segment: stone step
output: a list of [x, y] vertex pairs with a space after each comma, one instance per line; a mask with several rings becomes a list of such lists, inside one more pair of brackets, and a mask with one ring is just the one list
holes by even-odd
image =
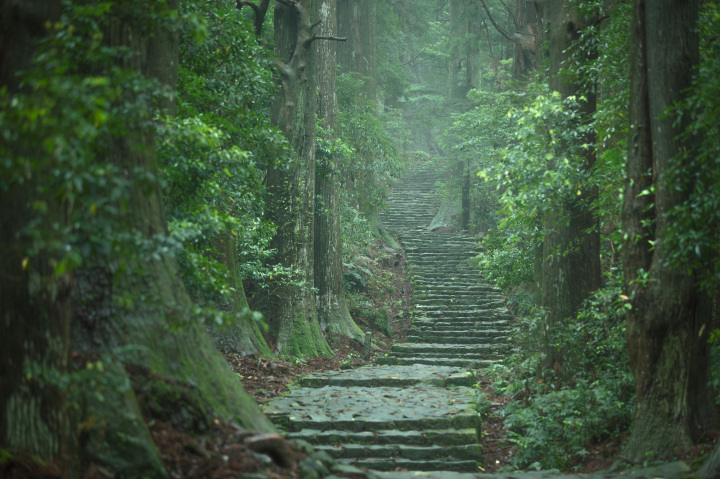
[[479, 319], [486, 318], [498, 313], [507, 312], [504, 302], [496, 301], [477, 301], [474, 303], [470, 302], [465, 304], [461, 303], [449, 304], [416, 304], [415, 309], [416, 313], [429, 314], [434, 312], [449, 313], [456, 313], [475, 314], [479, 316]]
[[511, 318], [511, 313], [505, 308], [499, 308], [494, 310], [470, 311], [449, 311], [445, 310], [427, 311], [415, 311], [418, 317], [434, 321], [446, 322], [454, 324], [465, 323], [472, 323], [479, 322], [482, 324], [490, 324], [495, 323], [504, 324], [508, 324]]
[[359, 387], [347, 388], [332, 386], [316, 388], [292, 387], [286, 395], [275, 397], [262, 406], [263, 411], [279, 427], [288, 432], [298, 432], [304, 429], [321, 430], [339, 429], [351, 432], [376, 431], [394, 429], [406, 431], [432, 429], [463, 429], [480, 427], [480, 418], [476, 412], [475, 391], [467, 387], [442, 388], [424, 385], [417, 385], [402, 388], [386, 387]]
[[434, 357], [459, 357], [484, 358], [498, 351], [498, 345], [485, 343], [463, 344], [427, 343], [400, 343], [392, 346], [391, 353], [400, 356], [404, 355], [411, 356], [424, 355]]
[[345, 387], [399, 387], [412, 386], [420, 384], [437, 387], [472, 386], [475, 381], [474, 375], [463, 368], [416, 366], [383, 367], [369, 366], [349, 370], [315, 373], [299, 379], [298, 386], [316, 388], [328, 386]]
[[476, 442], [472, 444], [465, 444], [457, 446], [441, 446], [437, 445], [421, 446], [415, 446], [399, 444], [373, 445], [348, 444], [336, 445], [317, 445], [314, 449], [328, 452], [332, 457], [353, 459], [384, 458], [430, 461], [435, 460], [453, 461], [464, 460], [481, 461], [481, 451], [480, 444]]
[[462, 318], [456, 320], [450, 321], [446, 319], [440, 319], [416, 318], [412, 324], [413, 331], [439, 331], [456, 332], [461, 335], [465, 332], [480, 331], [492, 331], [505, 332], [509, 331], [510, 321], [485, 321]]
[[445, 358], [431, 357], [398, 357], [391, 355], [380, 357], [375, 359], [375, 363], [381, 365], [415, 365], [419, 364], [428, 365], [459, 367], [464, 367], [472, 369], [483, 369], [502, 362], [500, 359]]
[[421, 309], [425, 307], [438, 306], [473, 306], [477, 309], [481, 309], [487, 306], [492, 307], [500, 307], [505, 305], [504, 299], [487, 298], [481, 295], [474, 296], [461, 296], [453, 297], [449, 296], [445, 297], [429, 298], [422, 298], [414, 300], [417, 309]]
[[355, 461], [342, 459], [338, 462], [351, 464], [376, 471], [394, 471], [398, 470], [417, 471], [440, 471], [463, 472], [478, 472], [478, 461], [461, 461], [439, 460], [424, 461], [420, 460], [411, 460], [399, 458], [381, 459], [370, 458]]
[[484, 343], [495, 344], [501, 343], [507, 344], [509, 337], [508, 331], [491, 330], [479, 331], [440, 331], [416, 330], [410, 332], [407, 336], [407, 343], [445, 343], [468, 344]]
[[386, 430], [355, 432], [343, 430], [329, 430], [305, 429], [287, 434], [289, 439], [302, 439], [313, 445], [326, 445], [335, 446], [343, 444], [368, 445], [383, 445], [394, 444], [410, 446], [458, 446], [476, 443], [478, 438], [476, 429], [472, 428], [464, 429], [443, 429], [437, 430], [431, 429], [406, 431], [392, 430]]

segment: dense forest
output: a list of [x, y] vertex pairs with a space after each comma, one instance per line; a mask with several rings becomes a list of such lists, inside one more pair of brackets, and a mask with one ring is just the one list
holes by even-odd
[[[720, 259], [720, 65], [715, 56], [720, 36], [720, 5], [713, 1], [645, 0], [0, 0], [0, 471], [34, 477], [169, 477], [150, 430], [157, 418], [180, 414], [200, 434], [221, 422], [254, 434], [255, 451], [282, 450], [273, 426], [226, 363], [229, 354], [282, 363], [338, 354], [331, 338], [342, 337], [361, 348], [369, 325], [388, 330], [396, 310], [377, 306], [373, 288], [392, 290], [388, 276], [367, 266], [371, 248], [394, 252], [402, 249], [381, 219], [393, 182], [409, 168], [424, 165], [441, 173], [441, 204], [429, 229], [465, 231], [478, 243], [477, 273], [501, 287], [513, 316], [513, 345], [503, 362], [479, 372], [503, 403], [505, 440], [514, 447], [508, 470], [569, 469], [596, 443], [620, 445], [612, 457], [631, 465], [669, 459], [700, 444], [712, 448], [720, 431], [719, 263]], [[711, 478], [720, 459], [717, 448], [701, 473]]]

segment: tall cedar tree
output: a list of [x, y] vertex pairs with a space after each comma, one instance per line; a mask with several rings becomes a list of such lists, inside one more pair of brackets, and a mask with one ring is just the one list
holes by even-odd
[[667, 233], [669, 216], [673, 209], [687, 199], [691, 192], [673, 187], [667, 180], [667, 172], [683, 158], [690, 158], [692, 154], [680, 155], [681, 150], [692, 150], [694, 145], [682, 142], [678, 136], [686, 127], [687, 116], [679, 120], [666, 111], [682, 99], [692, 84], [692, 76], [699, 59], [697, 22], [698, 18], [698, 3], [672, 0], [635, 0], [633, 13], [630, 123], [628, 146], [627, 178], [622, 215], [624, 237], [623, 254], [625, 285], [632, 308], [628, 311], [626, 332], [630, 362], [635, 379], [637, 408], [632, 432], [623, 454], [625, 458], [638, 462], [644, 460], [648, 451], [660, 457], [697, 443], [708, 430], [718, 426], [718, 418], [708, 386], [710, 367], [710, 346], [708, 339], [712, 309], [712, 297], [698, 288], [699, 271], [674, 267], [669, 264], [669, 251], [663, 240]]
[[[316, 156], [316, 177], [315, 190], [316, 194], [315, 239], [314, 249], [315, 261], [314, 279], [317, 290], [316, 300], [318, 320], [323, 330], [329, 330], [353, 338], [361, 338], [363, 334], [350, 316], [345, 297], [342, 263], [342, 241], [340, 227], [340, 180], [336, 161], [328, 151]], [[318, 42], [313, 52], [313, 71], [316, 88], [317, 114], [323, 129], [324, 141], [331, 142], [335, 137], [334, 131], [337, 127], [337, 106], [336, 87], [337, 43], [333, 41]], [[316, 28], [319, 35], [329, 37], [336, 37], [337, 23], [337, 0], [317, 0], [315, 16], [320, 23]]]
[[311, 22], [312, 0], [278, 0], [274, 10], [274, 34], [277, 53], [281, 60], [278, 67], [282, 92], [272, 105], [271, 122], [281, 130], [291, 145], [296, 156], [290, 167], [270, 169], [267, 176], [267, 200], [268, 216], [278, 227], [271, 245], [277, 252], [277, 259], [284, 267], [291, 267], [297, 271], [301, 284], [282, 284], [278, 286], [269, 312], [272, 335], [278, 352], [298, 356], [333, 355], [321, 331], [316, 315], [314, 285], [314, 244], [316, 107], [314, 77], [308, 73], [308, 53], [317, 37], [313, 35]]
[[[540, 267], [540, 302], [545, 312], [547, 342], [545, 348], [546, 358], [543, 366], [561, 374], [564, 366], [562, 353], [555, 344], [554, 324], [575, 315], [589, 294], [600, 286], [600, 268], [599, 237], [597, 221], [591, 210], [593, 195], [585, 186], [583, 195], [565, 201], [555, 210], [546, 213], [543, 219], [544, 235]], [[538, 6], [543, 23], [549, 26], [547, 32], [550, 89], [560, 93], [563, 98], [582, 94], [579, 85], [569, 82], [560, 75], [564, 62], [569, 59], [574, 50], [573, 43], [578, 40], [585, 21], [576, 13], [569, 0], [551, 0]], [[595, 109], [595, 95], [591, 92], [583, 92], [587, 99], [583, 113], [589, 116]], [[595, 162], [594, 150], [588, 150], [584, 167], [589, 170]], [[594, 144], [593, 138], [577, 138], [580, 143]]]
[[[137, 299], [132, 307], [112, 308], [112, 315], [98, 309], [93, 316], [106, 324], [89, 323], [80, 315], [71, 316], [71, 305], [77, 292], [75, 285], [88, 279], [88, 271], [103, 271], [104, 265], [83, 265], [83, 269], [56, 275], [52, 259], [42, 253], [28, 262], [25, 258], [29, 238], [23, 233], [34, 212], [32, 205], [39, 200], [50, 204], [49, 219], [63, 224], [70, 211], [50, 185], [37, 184], [38, 174], [27, 182], [14, 181], [8, 189], [0, 189], [0, 240], [2, 268], [0, 283], [0, 441], [5, 448], [32, 453], [44, 459], [59, 458], [69, 476], [76, 472], [79, 447], [85, 460], [102, 463], [122, 476], [165, 477], [166, 472], [155, 449], [121, 363], [108, 362], [100, 372], [107, 386], [101, 390], [91, 383], [77, 382], [80, 406], [70, 414], [63, 393], [51, 380], [55, 373], [73, 373], [70, 351], [81, 351], [93, 357], [127, 347], [125, 359], [141, 364], [151, 372], [149, 378], [169, 377], [185, 391], [219, 417], [231, 419], [248, 428], [271, 432], [275, 429], [246, 394], [221, 355], [217, 352], [201, 325], [190, 316], [191, 305], [171, 256], [136, 262], [139, 266], [121, 284], [101, 283], [106, 298], [121, 294]], [[18, 72], [28, 68], [39, 41], [49, 33], [45, 23], [59, 20], [60, 2], [20, 2], [4, 0], [0, 4], [1, 31], [0, 84], [12, 94], [22, 94]], [[122, 49], [127, 53], [117, 66], [173, 87], [177, 75], [177, 37], [168, 31], [148, 31], [128, 17], [115, 17], [110, 3], [111, 12], [104, 18], [102, 36], [105, 47]], [[129, 181], [128, 208], [115, 226], [117, 234], [139, 235], [146, 241], [166, 233], [166, 222], [158, 182]], [[109, 139], [105, 160], [123, 172], [141, 171], [148, 177], [157, 177], [152, 131], [131, 126]], [[46, 150], [11, 151], [15, 158], [39, 158]], [[77, 211], [90, 211], [90, 204], [74, 204]], [[160, 106], [171, 112], [172, 105], [159, 98]], [[40, 375], [26, 373], [32, 367], [40, 370]], [[123, 98], [132, 101], [133, 93], [128, 90]], [[92, 71], [93, 76], [112, 72]], [[173, 9], [176, 2], [168, 1], [167, 5]], [[113, 200], [98, 197], [97, 202]], [[40, 192], [49, 191], [47, 198]]]

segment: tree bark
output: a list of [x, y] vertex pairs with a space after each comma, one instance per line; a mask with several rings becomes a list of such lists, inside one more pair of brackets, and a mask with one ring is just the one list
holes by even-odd
[[316, 313], [314, 289], [314, 225], [315, 193], [315, 126], [316, 102], [314, 96], [314, 85], [307, 73], [308, 52], [313, 41], [311, 30], [311, 6], [309, 0], [288, 5], [277, 3], [274, 12], [275, 43], [278, 55], [284, 60], [279, 67], [283, 92], [272, 105], [271, 122], [282, 130], [297, 156], [287, 169], [279, 168], [271, 169], [267, 176], [267, 198], [268, 216], [277, 224], [277, 232], [270, 245], [277, 251], [277, 258], [282, 265], [297, 270], [302, 285], [283, 284], [278, 287], [269, 312], [271, 331], [278, 352], [295, 356], [333, 355], [321, 332]]
[[[322, 329], [330, 331], [353, 338], [362, 339], [363, 333], [350, 316], [345, 297], [342, 263], [342, 246], [340, 224], [339, 174], [332, 156], [325, 154], [316, 156], [315, 187], [316, 199], [314, 260], [315, 264], [314, 278], [317, 291], [316, 300], [318, 320]], [[335, 73], [337, 62], [336, 48], [337, 43], [333, 41], [317, 42], [312, 64], [317, 94], [317, 116], [321, 121], [324, 132], [325, 139], [331, 141], [336, 137], [334, 132], [337, 127], [337, 106]], [[315, 12], [316, 21], [321, 21], [317, 28], [319, 35], [332, 37], [336, 36], [337, 24], [337, 0], [317, 0]]]
[[[710, 430], [718, 426], [717, 414], [708, 385], [710, 366], [710, 347], [708, 340], [712, 310], [712, 297], [697, 287], [698, 273], [669, 265], [668, 251], [663, 241], [668, 229], [669, 212], [688, 197], [690, 191], [681, 191], [667, 184], [665, 174], [677, 160], [681, 149], [692, 149], [693, 145], [684, 143], [677, 137], [685, 128], [687, 120], [679, 121], [665, 111], [681, 100], [692, 83], [692, 74], [698, 63], [699, 53], [697, 27], [698, 7], [697, 2], [655, 1], [635, 0], [633, 17], [630, 123], [626, 188], [623, 209], [625, 284], [632, 308], [628, 311], [626, 332], [630, 362], [636, 382], [637, 411], [631, 435], [622, 456], [633, 462], [641, 462], [649, 453], [660, 457], [694, 445]], [[655, 195], [641, 194], [642, 188], [655, 185]]]
[[[63, 457], [70, 461], [73, 447], [65, 399], [57, 385], [44, 382], [44, 376], [53, 372], [68, 373], [70, 360], [69, 330], [70, 326], [70, 297], [73, 281], [69, 274], [56, 275], [52, 264], [58, 257], [46, 253], [30, 258], [26, 250], [32, 239], [22, 233], [33, 213], [32, 201], [44, 201], [51, 207], [47, 217], [63, 226], [65, 219], [62, 208], [56, 206], [50, 195], [37, 196], [38, 181], [31, 177], [28, 182], [13, 181], [9, 188], [0, 187], [0, 273], [0, 442], [4, 448], [34, 454], [43, 458]], [[16, 72], [29, 68], [38, 43], [46, 34], [45, 22], [56, 22], [60, 13], [60, 1], [33, 3], [2, 0], [0, 4], [0, 87], [7, 87], [10, 96], [20, 92], [20, 78]], [[30, 146], [27, 151], [8, 151], [18, 158], [31, 156], [33, 150]]]
[[228, 270], [230, 285], [234, 290], [230, 295], [228, 307], [229, 311], [238, 317], [233, 323], [217, 327], [208, 323], [207, 328], [211, 337], [218, 348], [223, 351], [228, 351], [244, 355], [254, 354], [266, 358], [272, 358], [273, 354], [265, 340], [260, 329], [253, 318], [244, 289], [241, 275], [237, 249], [238, 245], [237, 239], [232, 234], [225, 233], [219, 241], [218, 249], [223, 264]]
[[[573, 201], [564, 201], [552, 211], [545, 214], [542, 265], [541, 305], [545, 312], [545, 330], [546, 336], [544, 369], [552, 368], [559, 374], [563, 374], [564, 364], [563, 352], [555, 345], [555, 325], [575, 315], [588, 295], [600, 286], [600, 253], [599, 229], [591, 208], [592, 200], [595, 195], [591, 188], [583, 186], [584, 194]], [[551, 89], [560, 93], [563, 98], [581, 94], [580, 86], [563, 80], [560, 72], [564, 62], [570, 58], [574, 41], [578, 39], [584, 23], [567, 0], [551, 0], [543, 4], [541, 14], [544, 24], [548, 25], [549, 84]], [[595, 97], [593, 92], [582, 92], [587, 98], [582, 113], [589, 117], [595, 109]], [[584, 169], [590, 170], [595, 161], [594, 150], [588, 150]], [[579, 138], [579, 142], [594, 145], [594, 138]]]

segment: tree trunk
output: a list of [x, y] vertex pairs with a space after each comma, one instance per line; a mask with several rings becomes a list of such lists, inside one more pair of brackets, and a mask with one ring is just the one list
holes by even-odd
[[459, 73], [462, 67], [463, 57], [464, 52], [461, 47], [461, 43], [465, 38], [465, 32], [463, 28], [465, 25], [462, 12], [464, 0], [450, 0], [449, 9], [449, 13], [450, 29], [448, 39], [450, 43], [449, 47], [448, 70], [448, 85], [447, 94], [449, 98], [453, 99], [465, 97], [465, 93], [459, 84]]
[[[625, 283], [632, 307], [627, 314], [627, 335], [630, 364], [635, 378], [637, 409], [632, 432], [623, 454], [629, 461], [640, 462], [649, 454], [660, 456], [674, 453], [700, 441], [707, 431], [718, 426], [718, 418], [708, 386], [710, 363], [709, 327], [712, 315], [712, 301], [709, 293], [701, 292], [697, 286], [697, 272], [671, 266], [663, 239], [667, 233], [668, 213], [688, 197], [690, 191], [681, 191], [665, 183], [665, 174], [684, 148], [692, 149], [693, 145], [683, 143], [677, 137], [685, 128], [686, 119], [677, 123], [674, 115], [666, 114], [667, 108], [680, 101], [692, 83], [692, 76], [699, 57], [697, 25], [698, 7], [697, 2], [655, 1], [635, 0], [633, 17], [630, 122], [628, 149], [627, 180], [623, 210]], [[642, 188], [654, 184], [655, 195], [640, 195]], [[643, 222], [650, 217], [655, 222]]]
[[[342, 263], [342, 245], [340, 227], [339, 174], [333, 158], [329, 153], [316, 156], [315, 188], [316, 198], [314, 261], [315, 265], [314, 278], [317, 291], [316, 300], [318, 320], [321, 328], [356, 339], [362, 338], [363, 334], [350, 315], [345, 298]], [[335, 138], [334, 132], [337, 127], [337, 104], [335, 80], [336, 58], [336, 41], [321, 41], [316, 43], [312, 64], [317, 94], [317, 116], [321, 120], [326, 140], [331, 141]], [[317, 0], [315, 20], [322, 22], [317, 27], [318, 35], [335, 37], [337, 28], [337, 0]]]
[[360, 74], [365, 82], [364, 97], [371, 101], [375, 101], [377, 96], [376, 75], [376, 24], [377, 0], [338, 0], [337, 8], [338, 14], [338, 31], [341, 37], [347, 36], [348, 40], [337, 45], [338, 62], [343, 70]]
[[[26, 252], [33, 239], [22, 233], [29, 219], [34, 216], [33, 201], [44, 201], [50, 208], [47, 219], [65, 225], [65, 216], [62, 208], [56, 205], [51, 195], [41, 196], [36, 193], [39, 186], [36, 179], [25, 182], [4, 178], [0, 190], [0, 260], [0, 378], [0, 443], [4, 449], [18, 450], [48, 459], [60, 456], [70, 461], [73, 447], [65, 399], [58, 387], [45, 381], [46, 377], [54, 372], [65, 374], [69, 371], [70, 349], [69, 338], [72, 277], [68, 274], [56, 275], [52, 264], [59, 258], [47, 253], [30, 258]], [[29, 67], [38, 43], [46, 34], [45, 22], [56, 22], [60, 13], [60, 1], [30, 3], [0, 0], [0, 87], [7, 87], [10, 96], [19, 92], [21, 78], [16, 73]], [[33, 153], [31, 145], [27, 151], [7, 151], [3, 145], [3, 153], [11, 153], [15, 158], [30, 157]], [[4, 180], [10, 180], [10, 187], [6, 189]]]
[[[0, 188], [0, 240], [2, 273], [0, 277], [0, 355], [0, 438], [4, 447], [24, 450], [49, 460], [61, 453], [67, 477], [77, 473], [72, 459], [77, 460], [76, 444], [84, 445], [84, 457], [104, 464], [123, 477], [167, 477], [159, 454], [153, 444], [122, 364], [114, 359], [95, 370], [98, 384], [78, 380], [84, 369], [75, 372], [69, 365], [70, 350], [85, 358], [122, 354], [122, 360], [145, 365], [152, 373], [173, 379], [186, 387], [196, 402], [210, 409], [217, 417], [233, 420], [247, 428], [268, 432], [275, 430], [241, 386], [196, 319], [172, 258], [147, 259], [135, 247], [131, 257], [114, 257], [112, 261], [125, 262], [132, 268], [115, 283], [105, 264], [91, 264], [95, 257], [85, 256], [82, 270], [56, 274], [52, 259], [41, 254], [27, 259], [29, 240], [21, 232], [35, 216], [33, 204], [46, 199], [52, 217], [62, 224], [72, 213], [69, 203], [51, 186], [55, 179], [37, 174], [33, 182], [44, 178], [47, 184], [26, 184], [16, 181], [11, 189]], [[157, 178], [152, 132], [131, 124], [127, 130], [108, 139], [107, 150], [88, 152], [99, 156], [106, 152], [109, 161], [127, 176], [129, 204], [117, 208], [125, 215], [112, 225], [114, 237], [126, 236], [150, 243], [167, 232], [159, 184], [146, 178]], [[37, 39], [49, 33], [44, 22], [57, 18], [57, 3], [2, 1], [0, 5], [2, 58], [0, 83], [14, 93], [18, 82], [17, 71], [27, 68]], [[173, 32], [159, 31], [152, 37], [168, 48], [148, 47], [150, 33], [114, 17], [111, 9], [102, 38], [106, 47], [132, 51], [118, 67], [155, 77], [171, 87], [177, 70], [176, 48], [172, 49]], [[69, 371], [72, 387], [77, 389], [75, 414], [68, 414], [52, 379]], [[48, 162], [46, 149], [14, 152], [25, 156], [29, 161]], [[80, 304], [80, 287], [97, 278], [106, 280], [94, 283], [89, 303]], [[89, 204], [85, 195], [74, 204], [75, 211], [91, 211], [95, 203]], [[108, 192], [101, 191], [91, 201], [114, 203]], [[137, 101], [129, 90], [118, 101]], [[29, 135], [25, 142], [43, 144], [43, 139]], [[36, 187], [47, 187], [49, 198], [42, 197]], [[113, 73], [97, 69], [92, 75], [106, 74], [114, 80]], [[176, 2], [168, 1], [167, 8], [173, 8]]]
[[[575, 200], [557, 205], [557, 209], [546, 214], [544, 220], [544, 230], [541, 299], [541, 305], [545, 311], [546, 355], [542, 368], [552, 368], [561, 375], [564, 367], [563, 353], [556, 345], [554, 325], [575, 315], [588, 295], [600, 286], [600, 253], [599, 228], [590, 206], [595, 195], [591, 188], [583, 186], [584, 193]], [[583, 22], [567, 0], [552, 0], [543, 5], [542, 15], [544, 24], [549, 24], [548, 32], [549, 80], [550, 88], [565, 97], [581, 94], [579, 85], [567, 82], [559, 73], [563, 64], [571, 55], [573, 42], [578, 39]], [[589, 117], [595, 109], [595, 97], [593, 92], [583, 92], [587, 98], [583, 113]], [[595, 160], [593, 150], [587, 153], [585, 167], [589, 171]], [[594, 144], [594, 138], [579, 138], [580, 143]]]
[[[338, 0], [337, 14], [338, 22], [338, 31], [341, 37], [347, 36], [348, 40], [337, 45], [338, 64], [343, 72], [352, 72], [360, 75], [364, 83], [364, 87], [360, 94], [374, 104], [377, 100], [376, 65], [376, 55], [377, 41], [376, 28], [377, 0]], [[378, 204], [371, 202], [360, 202], [358, 208], [366, 216], [372, 235], [393, 247], [398, 247], [397, 243], [385, 230], [379, 217]], [[362, 177], [357, 179], [356, 188], [367, 188], [371, 191], [377, 191], [377, 179], [369, 164], [375, 159], [371, 158], [357, 158], [367, 163]]]
[[272, 123], [281, 129], [292, 146], [296, 156], [287, 169], [279, 168], [271, 169], [267, 176], [267, 198], [268, 216], [277, 224], [277, 231], [270, 246], [277, 251], [277, 258], [283, 266], [296, 269], [301, 285], [285, 284], [279, 285], [269, 313], [271, 330], [277, 351], [295, 356], [333, 355], [322, 334], [316, 317], [314, 286], [315, 132], [315, 118], [316, 106], [313, 81], [308, 81], [307, 57], [311, 42], [310, 6], [305, 2], [294, 7], [277, 4], [274, 13], [275, 43], [278, 55], [285, 61], [281, 66], [282, 93], [272, 106]]
[[238, 257], [237, 246], [237, 240], [233, 235], [225, 233], [220, 240], [219, 249], [222, 263], [228, 270], [230, 285], [233, 289], [228, 306], [229, 311], [238, 317], [233, 323], [218, 327], [211, 324], [206, 325], [210, 335], [217, 347], [223, 351], [228, 351], [244, 355], [256, 354], [261, 357], [270, 359], [273, 355], [253, 317], [244, 290]]

